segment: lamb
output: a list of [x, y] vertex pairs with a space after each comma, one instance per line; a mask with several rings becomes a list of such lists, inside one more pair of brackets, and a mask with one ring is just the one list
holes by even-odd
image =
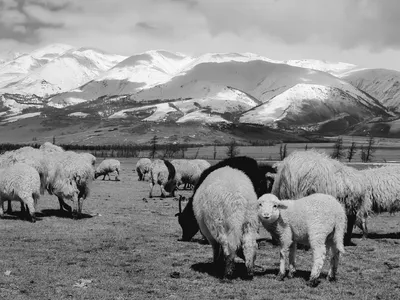
[[202, 172], [201, 168], [199, 167], [198, 163], [192, 161], [190, 160], [181, 159], [177, 160], [172, 160], [171, 163], [175, 168], [176, 172], [176, 178], [177, 184], [178, 186], [182, 184], [187, 185], [195, 185], [199, 179]]
[[31, 222], [35, 222], [35, 206], [40, 196], [41, 181], [39, 174], [35, 168], [23, 163], [16, 163], [8, 167], [0, 169], [0, 217], [4, 217], [3, 204], [4, 201], [21, 201], [21, 210], [24, 211], [27, 206], [27, 217]]
[[364, 200], [365, 189], [364, 176], [356, 169], [346, 166], [340, 162], [329, 157], [325, 153], [320, 153], [314, 150], [308, 150], [306, 151], [295, 151], [278, 164], [278, 169], [272, 189], [272, 193], [280, 199], [298, 199], [316, 193], [322, 193], [331, 195], [345, 205], [347, 217], [347, 231], [345, 237], [345, 245], [351, 244], [351, 235], [358, 211], [365, 211], [366, 202]]
[[145, 180], [145, 176], [150, 173], [150, 168], [152, 161], [148, 158], [143, 158], [139, 159], [136, 165], [136, 167], [135, 169], [138, 175], [138, 180], [140, 181]]
[[201, 231], [213, 248], [213, 261], [217, 269], [224, 268], [224, 277], [231, 279], [234, 271], [234, 259], [236, 255], [242, 258], [245, 262], [248, 280], [252, 278], [257, 245], [256, 240], [259, 224], [257, 216], [257, 196], [250, 178], [243, 171], [226, 166], [216, 170], [207, 176], [199, 187], [193, 197], [193, 212]]
[[153, 189], [156, 184], [159, 184], [161, 189], [161, 197], [166, 197], [169, 192], [173, 197], [176, 187], [176, 171], [174, 166], [167, 160], [155, 159], [152, 163], [150, 167], [150, 188], [149, 197], [152, 198], [153, 196]]
[[95, 179], [102, 175], [103, 175], [102, 181], [103, 180], [104, 180], [107, 175], [108, 175], [110, 181], [110, 173], [116, 172], [116, 176], [114, 180], [119, 181], [120, 163], [118, 160], [114, 159], [104, 159], [99, 165], [96, 169], [95, 174]]
[[364, 177], [366, 189], [364, 198], [365, 204], [362, 211], [359, 211], [357, 223], [362, 230], [364, 240], [368, 235], [368, 230], [366, 222], [367, 217], [372, 213], [391, 212], [391, 213], [400, 210], [399, 202], [400, 202], [400, 166], [382, 166], [384, 167], [365, 169], [360, 171]]
[[317, 193], [300, 199], [294, 200], [279, 200], [274, 194], [268, 194], [264, 195], [258, 199], [258, 216], [263, 226], [280, 241], [280, 268], [277, 278], [283, 281], [286, 271], [285, 262], [289, 248], [289, 270], [288, 277], [292, 278], [296, 270], [295, 255], [297, 243], [309, 244], [313, 253], [313, 265], [308, 285], [314, 287], [319, 284], [319, 276], [325, 260], [327, 250], [331, 250], [330, 270], [327, 277], [331, 281], [336, 280], [336, 276], [339, 260], [340, 253], [345, 254], [343, 242], [346, 225], [346, 213], [342, 204], [331, 195]]
[[215, 171], [226, 166], [242, 171], [249, 178], [258, 197], [270, 191], [270, 186], [268, 183], [269, 179], [265, 176], [272, 168], [268, 165], [259, 165], [256, 160], [246, 156], [239, 156], [237, 157], [229, 158], [221, 161], [205, 170], [201, 175], [200, 178], [194, 188], [192, 195], [183, 211], [182, 212], [181, 197], [179, 201], [179, 212], [174, 216], [178, 216], [178, 222], [182, 229], [182, 241], [190, 241], [193, 236], [199, 231], [199, 227], [193, 212], [193, 198], [199, 188], [207, 177]]

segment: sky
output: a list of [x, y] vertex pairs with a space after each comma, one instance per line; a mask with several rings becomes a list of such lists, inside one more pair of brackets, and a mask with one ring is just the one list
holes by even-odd
[[366, 67], [385, 68], [400, 70], [400, 0], [211, 0], [0, 0], [0, 52], [4, 56], [12, 52], [27, 52], [54, 43], [62, 43], [77, 47], [94, 47], [110, 53], [125, 55], [131, 55], [153, 49], [181, 52], [192, 55], [197, 55], [207, 52], [252, 52], [276, 60], [303, 59], [317, 59], [346, 62]]

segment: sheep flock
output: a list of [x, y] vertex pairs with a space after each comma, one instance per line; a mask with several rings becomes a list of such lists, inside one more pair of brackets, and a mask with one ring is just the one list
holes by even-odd
[[[338, 273], [340, 256], [346, 255], [345, 247], [351, 244], [353, 227], [358, 226], [362, 229], [364, 239], [368, 237], [367, 220], [376, 213], [387, 212], [393, 213], [400, 210], [400, 166], [386, 166], [363, 170], [358, 170], [315, 150], [295, 151], [278, 163], [272, 164], [260, 162], [246, 156], [231, 157], [212, 164], [203, 159], [178, 159], [170, 160], [163, 158], [140, 158], [132, 171], [137, 174], [140, 186], [147, 180], [149, 189], [149, 198], [157, 197], [177, 199], [177, 229], [181, 230], [180, 242], [190, 242], [197, 232], [201, 233], [205, 242], [211, 246], [214, 267], [221, 278], [233, 279], [236, 257], [244, 261], [247, 273], [245, 279], [252, 279], [257, 258], [260, 228], [264, 228], [271, 236], [273, 243], [279, 244], [279, 271], [276, 279], [292, 278], [296, 270], [295, 252], [298, 244], [310, 246], [312, 254], [312, 268], [308, 285], [314, 287], [318, 285], [321, 271], [325, 258], [329, 256], [328, 281], [335, 281]], [[55, 196], [59, 204], [60, 212], [76, 220], [81, 217], [84, 203], [90, 196], [93, 181], [102, 176], [101, 182], [114, 173], [116, 184], [125, 184], [120, 180], [121, 164], [118, 159], [105, 159], [100, 162], [92, 154], [69, 151], [47, 142], [37, 149], [29, 146], [0, 154], [0, 218], [13, 212], [14, 202], [20, 202], [21, 217], [32, 222], [37, 220], [37, 204], [45, 193]], [[183, 197], [180, 190], [191, 189], [189, 197]], [[289, 259], [289, 270], [286, 276], [286, 263]]]

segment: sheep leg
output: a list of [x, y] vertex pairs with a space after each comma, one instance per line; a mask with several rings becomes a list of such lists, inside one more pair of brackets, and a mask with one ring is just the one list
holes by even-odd
[[7, 214], [11, 214], [12, 212], [12, 207], [11, 202], [13, 201], [9, 200], [8, 199], [8, 203], [7, 212], [6, 210]]
[[74, 208], [72, 213], [72, 217], [75, 219], [79, 219], [79, 218], [81, 215], [81, 200], [79, 197], [77, 201], [74, 201]]
[[35, 213], [34, 200], [32, 196], [28, 197], [23, 202], [21, 207], [25, 205], [27, 206], [27, 214], [28, 220], [34, 223], [36, 222]]
[[116, 181], [120, 181], [119, 176], [119, 169], [116, 169], [116, 172], [117, 174], [115, 178]]
[[163, 185], [161, 183], [160, 187], [161, 191], [161, 197], [163, 198], [167, 197], [167, 193], [168, 194], [165, 190]]
[[348, 215], [347, 218], [347, 231], [344, 238], [344, 244], [347, 246], [351, 245], [351, 240], [353, 227], [356, 221], [356, 215]]
[[287, 254], [289, 250], [289, 246], [283, 243], [281, 243], [280, 256], [280, 265], [279, 272], [277, 276], [277, 280], [281, 281], [284, 280], [285, 275], [286, 271], [285, 264]]
[[333, 240], [330, 245], [331, 252], [330, 267], [327, 278], [330, 281], [336, 281], [336, 277], [339, 261], [340, 253], [337, 248]]
[[313, 250], [313, 265], [311, 273], [310, 278], [307, 284], [311, 287], [315, 287], [320, 283], [319, 278], [324, 262], [326, 255], [326, 246], [324, 242], [324, 241], [316, 241], [310, 245]]
[[365, 215], [363, 218], [362, 216], [361, 224], [361, 228], [363, 232], [362, 240], [363, 238], [363, 240], [367, 239], [368, 235], [367, 221]]
[[59, 202], [60, 208], [60, 212], [64, 212], [64, 208], [67, 212], [71, 213], [72, 212], [72, 208], [67, 204], [66, 204], [62, 198], [62, 197], [57, 196]]
[[242, 239], [243, 243], [242, 249], [243, 247], [243, 254], [247, 271], [247, 274], [246, 279], [252, 279], [254, 275], [254, 264], [256, 257], [257, 242], [256, 241], [257, 232], [255, 228], [252, 228], [250, 224], [246, 222], [243, 226], [243, 235]]
[[0, 196], [0, 218], [3, 218], [4, 216], [4, 206], [3, 208], [4, 203], [2, 199], [1, 198]]
[[295, 259], [296, 255], [297, 243], [295, 242], [293, 242], [290, 247], [289, 250], [289, 269], [288, 278], [293, 278], [296, 271], [296, 266]]
[[149, 198], [152, 198], [154, 196], [152, 195], [153, 189], [155, 184], [151, 181], [150, 180], [150, 185], [149, 183], [150, 187]]
[[103, 178], [101, 179], [104, 180], [105, 180], [105, 178], [107, 174], [104, 174]]

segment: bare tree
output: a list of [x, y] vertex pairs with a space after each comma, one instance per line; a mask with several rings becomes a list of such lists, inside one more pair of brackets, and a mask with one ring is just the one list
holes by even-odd
[[368, 143], [365, 152], [365, 156], [366, 162], [372, 161], [373, 156], [374, 156], [373, 154], [375, 151], [376, 150], [374, 146], [375, 145], [375, 141], [373, 137], [374, 136], [370, 136], [368, 140]]
[[217, 151], [217, 147], [215, 143], [214, 145], [213, 154], [213, 159], [216, 160]]
[[156, 155], [157, 149], [157, 145], [158, 139], [156, 135], [150, 140], [151, 148], [150, 153], [150, 157], [153, 159], [154, 159]]
[[331, 157], [334, 159], [339, 159], [343, 157], [344, 156], [344, 152], [343, 141], [342, 137], [338, 137], [333, 146], [333, 151]]
[[357, 151], [357, 147], [356, 142], [353, 141], [349, 148], [348, 149], [346, 158], [347, 158], [350, 163], [351, 161], [352, 160], [354, 156]]
[[309, 150], [308, 149], [308, 144], [306, 144], [305, 147], [305, 151]]
[[238, 146], [238, 145], [235, 139], [231, 139], [233, 140], [228, 144], [226, 153], [227, 155], [227, 157], [231, 158], [237, 156], [240, 152]]
[[287, 144], [285, 144], [281, 143], [280, 146], [279, 152], [280, 156], [280, 159], [283, 160], [287, 155]]

